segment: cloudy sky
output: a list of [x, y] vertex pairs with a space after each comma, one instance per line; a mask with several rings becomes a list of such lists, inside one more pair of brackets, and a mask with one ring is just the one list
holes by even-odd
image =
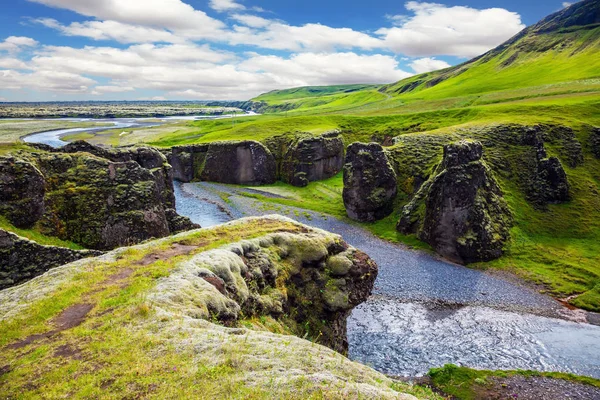
[[300, 1], [260, 0], [10, 0], [0, 15], [0, 101], [115, 100], [167, 99], [172, 100], [248, 99], [270, 90], [300, 86], [357, 83], [390, 83], [412, 75], [457, 64], [493, 48], [529, 25], [569, 4], [554, 0], [446, 0], [442, 3], [378, 0], [306, 0]]

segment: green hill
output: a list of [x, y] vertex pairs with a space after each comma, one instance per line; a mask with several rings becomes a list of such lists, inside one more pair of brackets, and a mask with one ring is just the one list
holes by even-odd
[[573, 5], [546, 18], [537, 24], [526, 29], [505, 43], [483, 55], [458, 66], [413, 77], [382, 88], [383, 92], [396, 96], [401, 95], [417, 96], [430, 99], [435, 99], [484, 93], [495, 91], [600, 78], [600, 58], [597, 53], [600, 48], [600, 3], [596, 0], [588, 0]]

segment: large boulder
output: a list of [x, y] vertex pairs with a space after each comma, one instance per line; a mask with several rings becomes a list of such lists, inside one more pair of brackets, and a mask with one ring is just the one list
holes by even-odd
[[356, 221], [371, 222], [387, 217], [393, 210], [394, 203], [397, 193], [397, 186], [396, 175], [381, 145], [374, 143], [367, 144], [355, 143], [348, 147], [344, 168], [344, 183], [343, 198], [348, 216]]
[[504, 245], [509, 238], [512, 216], [501, 190], [490, 169], [483, 160], [483, 148], [480, 142], [462, 141], [461, 142], [444, 146], [444, 158], [432, 176], [421, 188], [410, 203], [404, 207], [401, 219], [398, 224], [398, 229], [403, 233], [417, 233], [418, 238], [428, 243], [442, 256], [459, 263], [468, 263], [493, 260], [502, 256]]
[[251, 141], [243, 141], [241, 142], [223, 142], [175, 147], [166, 151], [169, 162], [173, 167], [174, 178], [183, 182], [190, 182], [194, 180], [233, 184], [253, 185], [270, 184], [276, 182], [276, 165], [274, 157], [268, 149], [259, 142]]
[[322, 180], [330, 178], [338, 174], [342, 169], [344, 162], [344, 142], [338, 131], [316, 137], [301, 138], [291, 145], [283, 156], [280, 169], [281, 180], [299, 187], [304, 187], [310, 182]]
[[4, 215], [12, 224], [19, 228], [31, 228], [41, 217], [45, 210], [44, 196], [45, 194], [45, 181], [40, 171], [33, 164], [11, 157], [0, 158], [0, 215]]
[[83, 258], [101, 255], [101, 252], [90, 250], [74, 250], [66, 248], [51, 246], [43, 246], [32, 241], [18, 236], [4, 230], [0, 229], [0, 290], [20, 284], [44, 273], [52, 268], [72, 262]]

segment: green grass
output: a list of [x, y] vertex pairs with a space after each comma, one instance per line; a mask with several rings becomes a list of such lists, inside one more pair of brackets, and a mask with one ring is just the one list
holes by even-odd
[[441, 368], [432, 369], [429, 373], [433, 386], [437, 389], [459, 400], [472, 400], [481, 399], [486, 389], [490, 388], [490, 379], [495, 378], [501, 379], [519, 375], [527, 377], [543, 377], [579, 383], [600, 388], [600, 380], [587, 377], [577, 376], [572, 374], [549, 372], [549, 373], [530, 371], [498, 371], [476, 370], [449, 364]]
[[0, 144], [12, 143], [19, 142], [22, 137], [35, 133], [52, 130], [76, 128], [85, 128], [102, 126], [106, 126], [106, 124], [102, 124], [90, 122], [76, 122], [62, 121], [40, 120], [0, 120]]
[[0, 215], [0, 229], [3, 229], [7, 231], [12, 232], [20, 236], [36, 242], [42, 245], [64, 247], [76, 250], [80, 250], [84, 248], [75, 243], [67, 241], [61, 240], [55, 237], [45, 235], [39, 232], [34, 229], [21, 229], [17, 228], [13, 225], [4, 217]]

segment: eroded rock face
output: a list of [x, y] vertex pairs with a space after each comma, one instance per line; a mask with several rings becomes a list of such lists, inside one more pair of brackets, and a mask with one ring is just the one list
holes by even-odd
[[83, 258], [102, 255], [102, 252], [86, 250], [81, 251], [58, 247], [50, 246], [43, 246], [31, 241], [1, 229], [0, 230], [0, 290], [20, 284], [44, 273], [52, 268], [72, 262]]
[[195, 318], [216, 319], [226, 324], [255, 316], [270, 316], [280, 321], [300, 336], [305, 336], [342, 353], [347, 353], [346, 320], [351, 310], [370, 296], [377, 274], [377, 266], [367, 255], [347, 245], [339, 236], [307, 228], [301, 232], [280, 232], [226, 246], [225, 248], [203, 252], [183, 263], [177, 271], [158, 285], [152, 299], [157, 305], [164, 304], [171, 308], [175, 305], [178, 313]]
[[354, 143], [348, 147], [344, 169], [344, 185], [343, 198], [348, 216], [356, 221], [369, 222], [376, 221], [389, 215], [393, 211], [394, 201], [397, 194], [397, 188], [396, 175], [381, 146], [375, 143], [368, 144]]
[[595, 158], [600, 159], [600, 128], [594, 128], [593, 127], [589, 138], [589, 145], [592, 152], [595, 157]]
[[[10, 168], [2, 168], [2, 175], [12, 177], [12, 182], [26, 182], [16, 186], [34, 194], [30, 198], [36, 200], [29, 203], [35, 211], [30, 213], [29, 225], [37, 224], [43, 233], [75, 242], [87, 248], [106, 250], [121, 246], [134, 244], [147, 239], [167, 236], [177, 231], [198, 228], [188, 219], [178, 216], [174, 209], [175, 201], [173, 190], [171, 169], [162, 153], [150, 148], [128, 149], [123, 151], [102, 149], [80, 142], [68, 146], [63, 151], [20, 153], [19, 167], [25, 174]], [[10, 221], [20, 218], [18, 208], [23, 201], [5, 195], [0, 203], [0, 210]], [[5, 165], [18, 165], [14, 158], [1, 158], [0, 164]]]
[[401, 219], [398, 224], [398, 230], [404, 233], [416, 233], [420, 239], [428, 243], [441, 255], [453, 261], [461, 263], [469, 263], [496, 259], [502, 255], [504, 245], [509, 238], [509, 231], [512, 220], [511, 212], [502, 196], [502, 192], [490, 169], [482, 159], [483, 149], [480, 142], [461, 141], [461, 142], [444, 146], [444, 158], [430, 179], [424, 184], [410, 203], [404, 207]]
[[273, 184], [276, 180], [276, 166], [274, 157], [267, 148], [260, 143], [252, 141], [245, 141], [241, 142], [226, 142], [174, 147], [166, 151], [169, 162], [173, 167], [174, 178], [183, 182], [190, 182], [194, 180], [233, 184]]
[[322, 180], [333, 177], [341, 171], [344, 163], [344, 143], [341, 136], [337, 131], [332, 133], [317, 137], [312, 137], [301, 139], [294, 143], [286, 152], [283, 156], [280, 169], [280, 174], [283, 181], [299, 187], [304, 187], [310, 182]]
[[44, 196], [46, 191], [44, 178], [38, 169], [33, 165], [27, 162], [11, 157], [0, 158], [0, 215], [6, 216], [12, 224], [19, 228], [30, 228], [40, 219], [43, 214], [45, 209]]

